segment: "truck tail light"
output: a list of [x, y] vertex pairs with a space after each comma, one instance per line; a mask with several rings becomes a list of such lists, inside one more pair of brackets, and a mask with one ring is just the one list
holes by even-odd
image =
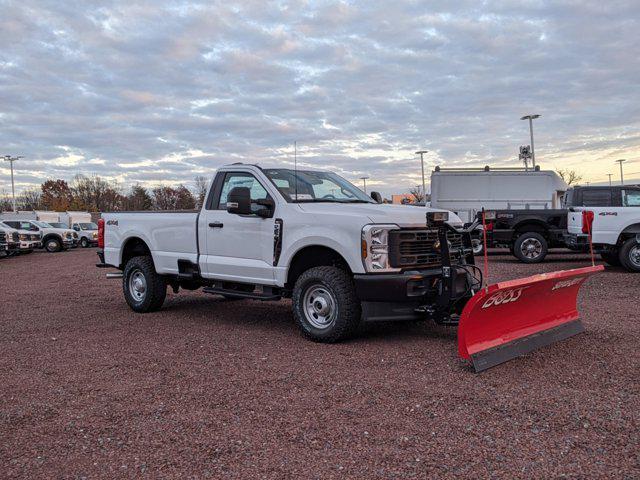
[[490, 221], [486, 223], [485, 228], [486, 226], [486, 231], [493, 231], [494, 229], [494, 223], [491, 221]]
[[592, 232], [592, 226], [594, 218], [594, 212], [592, 211], [583, 211], [582, 214], [582, 233], [589, 234]]
[[103, 220], [102, 218], [98, 220], [98, 247], [102, 249], [104, 248], [104, 233], [105, 225], [104, 218]]

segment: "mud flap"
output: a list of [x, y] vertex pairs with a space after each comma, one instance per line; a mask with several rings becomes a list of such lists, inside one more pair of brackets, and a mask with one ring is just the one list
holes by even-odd
[[458, 330], [458, 350], [462, 358], [471, 360], [476, 372], [484, 370], [539, 348], [583, 332], [584, 328], [578, 319], [577, 298], [580, 287], [589, 276], [604, 270], [603, 265], [541, 274], [521, 279], [497, 283], [484, 288], [471, 298], [466, 305], [461, 315]]

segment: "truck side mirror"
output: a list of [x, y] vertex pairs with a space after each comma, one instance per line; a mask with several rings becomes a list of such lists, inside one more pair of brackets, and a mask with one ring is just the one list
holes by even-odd
[[370, 195], [373, 200], [377, 202], [376, 203], [380, 204], [384, 202], [380, 193], [376, 191], [372, 191]]
[[262, 207], [255, 212], [258, 217], [265, 218], [272, 218], [274, 214], [275, 208], [275, 202], [269, 198], [260, 199], [255, 202], [258, 205]]
[[251, 214], [251, 207], [250, 190], [246, 187], [234, 187], [229, 193], [227, 199], [226, 206], [228, 213], [234, 214], [245, 215]]

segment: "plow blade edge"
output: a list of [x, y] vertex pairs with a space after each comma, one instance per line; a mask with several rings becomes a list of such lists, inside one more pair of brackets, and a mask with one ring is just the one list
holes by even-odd
[[458, 350], [462, 358], [471, 360], [476, 371], [481, 371], [550, 344], [567, 338], [585, 330], [578, 318], [577, 297], [580, 287], [588, 277], [605, 269], [602, 265], [596, 266], [541, 274], [521, 279], [497, 283], [482, 289], [468, 301], [461, 315], [458, 330]]

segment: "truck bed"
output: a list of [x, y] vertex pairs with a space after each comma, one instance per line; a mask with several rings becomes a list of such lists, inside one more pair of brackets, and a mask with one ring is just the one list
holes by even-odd
[[198, 258], [197, 211], [144, 211], [142, 212], [122, 212], [106, 213], [101, 216], [105, 221], [105, 245], [104, 249], [105, 263], [118, 266], [121, 262], [121, 251], [128, 241], [135, 237], [139, 238], [152, 248], [151, 253], [158, 273], [169, 274], [178, 274], [177, 259], [186, 259], [196, 263]]

